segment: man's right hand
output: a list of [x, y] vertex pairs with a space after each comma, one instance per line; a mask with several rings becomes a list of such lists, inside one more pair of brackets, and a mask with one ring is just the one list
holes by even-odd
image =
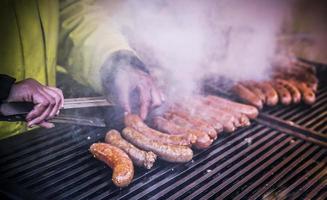
[[27, 79], [22, 81], [21, 81], [14, 84], [11, 89], [9, 95], [7, 99], [8, 102], [31, 102], [35, 104], [35, 105], [32, 111], [27, 114], [26, 119], [28, 127], [35, 125], [41, 126], [45, 128], [51, 128], [55, 125], [46, 121], [50, 119], [59, 114], [59, 110], [63, 107], [64, 99], [62, 92], [59, 88], [44, 86], [37, 81], [33, 79]]

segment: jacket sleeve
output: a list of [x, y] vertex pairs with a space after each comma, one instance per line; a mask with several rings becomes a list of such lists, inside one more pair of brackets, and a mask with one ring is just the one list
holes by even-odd
[[58, 51], [58, 64], [62, 65], [73, 77], [76, 80], [82, 84], [92, 87], [96, 92], [102, 92], [100, 71], [102, 67], [112, 55], [116, 55], [118, 51], [130, 55], [135, 56], [135, 52], [132, 50], [124, 36], [120, 33], [116, 27], [110, 14], [111, 9], [98, 5], [96, 1], [88, 0], [60, 0], [60, 31]]
[[0, 102], [8, 98], [12, 85], [14, 84], [16, 79], [7, 75], [1, 74], [0, 75]]

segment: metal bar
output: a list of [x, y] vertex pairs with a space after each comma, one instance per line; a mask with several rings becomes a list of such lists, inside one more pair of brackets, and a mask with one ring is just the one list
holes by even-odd
[[[29, 138], [31, 135], [31, 139], [33, 139], [33, 141], [25, 143], [10, 149], [7, 148], [6, 151], [10, 150], [8, 153], [0, 158], [0, 166], [12, 161], [12, 160], [17, 159], [23, 158], [28, 154], [34, 151], [36, 150], [34, 149], [40, 148], [37, 146], [45, 143], [43, 142], [51, 141], [56, 138], [58, 138], [56, 134], [58, 130], [57, 126], [56, 128], [50, 129], [48, 134], [44, 134], [38, 135], [39, 136], [35, 138], [33, 137], [37, 135], [36, 130], [30, 131], [31, 132], [27, 132], [24, 134], [29, 134]], [[66, 132], [68, 130], [72, 128], [68, 126], [64, 126], [60, 131]], [[15, 141], [11, 140], [14, 138], [9, 138], [9, 139], [8, 143], [12, 143]]]
[[[308, 181], [305, 185], [306, 186], [301, 187], [301, 189], [293, 195], [292, 194], [292, 198], [297, 199], [299, 199], [300, 196], [304, 196], [307, 191], [314, 185], [318, 183], [319, 185], [319, 180], [320, 180], [325, 176], [327, 172], [323, 169], [321, 169], [323, 170], [314, 177]], [[313, 189], [311, 190], [316, 192], [316, 193], [320, 190], [317, 190], [317, 188], [315, 188]], [[323, 183], [320, 184], [322, 185], [327, 186]]]
[[323, 134], [301, 127], [295, 124], [290, 125], [284, 121], [272, 116], [269, 116], [264, 114], [260, 114], [258, 118], [254, 119], [259, 123], [264, 124], [274, 129], [293, 136], [295, 137], [311, 143], [316, 144], [324, 148], [327, 148], [327, 136]]
[[[292, 184], [291, 185], [287, 185], [289, 186], [279, 194], [279, 196], [281, 199], [285, 199], [288, 194], [302, 183], [308, 178], [314, 174], [318, 171], [319, 171], [323, 168], [324, 168], [325, 163], [323, 163], [327, 161], [327, 158], [325, 158], [323, 162], [318, 164], [318, 165], [313, 168], [308, 172], [307, 172], [305, 176], [299, 177], [299, 179]], [[326, 173], [323, 169], [322, 172], [324, 175]], [[321, 172], [319, 173], [320, 175], [321, 173]]]
[[[308, 162], [307, 160], [304, 164], [303, 161], [313, 155], [311, 154], [320, 148], [317, 146], [312, 146], [304, 155], [300, 156], [293, 162], [284, 170], [279, 174], [274, 176], [272, 180], [271, 178], [267, 184], [266, 182], [266, 184], [271, 186], [276, 185], [278, 181], [284, 180], [285, 177], [289, 176], [294, 177], [294, 173], [291, 171], [302, 165], [310, 166], [313, 162]], [[254, 187], [250, 187], [238, 195], [237, 198], [239, 197], [243, 197], [250, 192], [256, 191], [252, 196], [253, 200], [256, 196], [257, 199], [269, 190], [271, 189], [267, 187], [263, 187], [258, 190], [249, 190]], [[290, 163], [283, 161], [282, 163], [272, 169], [275, 171], [273, 173], [288, 164]], [[315, 160], [319, 158], [325, 153], [323, 151], [319, 151], [319, 153], [313, 154], [315, 155], [311, 158]], [[298, 152], [294, 151], [292, 155], [293, 156], [297, 156]], [[261, 181], [258, 181], [254, 184], [258, 185]], [[262, 177], [262, 179], [266, 179], [268, 177]], [[287, 161], [289, 161], [288, 158]]]
[[83, 98], [79, 98], [65, 99], [64, 102], [64, 109], [80, 108], [91, 107], [97, 107], [108, 106], [112, 106], [115, 104], [111, 102], [110, 102], [104, 97], [87, 97]]
[[[244, 144], [240, 144], [236, 146], [237, 142], [241, 141], [242, 140], [243, 141], [245, 137], [252, 133], [253, 129], [251, 131], [251, 129], [242, 133], [227, 143], [223, 140], [215, 144], [206, 151], [199, 154], [193, 159], [195, 161], [193, 166], [192, 166], [187, 170], [181, 173], [180, 176], [186, 175], [188, 176], [191, 174], [190, 171], [193, 171], [192, 178], [195, 172], [196, 173], [200, 173], [202, 169], [208, 167], [213, 164], [216, 163], [217, 160], [225, 158], [228, 155], [234, 150], [238, 148], [240, 148], [245, 145]], [[130, 195], [128, 196], [124, 196], [124, 198], [130, 198], [135, 196], [135, 198], [142, 198], [141, 194], [139, 197], [138, 193], [144, 191], [144, 188], [140, 188], [139, 191], [135, 191], [135, 193], [128, 194]], [[163, 176], [162, 179], [159, 177], [155, 180], [151, 186], [159, 184], [157, 180], [161, 180], [159, 182], [164, 181], [163, 179], [168, 177]], [[259, 133], [263, 134], [268, 130], [266, 129], [262, 129]], [[207, 155], [206, 152], [210, 153], [209, 157], [203, 157], [203, 155]], [[204, 162], [207, 164], [204, 166], [200, 165]], [[197, 156], [201, 158], [201, 160], [197, 160]], [[201, 166], [200, 170], [198, 170], [197, 166]], [[262, 128], [264, 127], [260, 126], [256, 129]], [[218, 148], [215, 147], [219, 146]], [[225, 153], [220, 153], [223, 152]], [[216, 159], [211, 159], [214, 158]]]
[[[196, 179], [207, 169], [213, 168], [217, 168], [213, 165], [217, 165], [220, 162], [225, 158], [229, 157], [228, 162], [218, 166], [218, 168], [223, 168], [229, 163], [234, 162], [242, 156], [246, 155], [247, 151], [253, 150], [248, 148], [243, 150], [244, 146], [248, 144], [247, 140], [244, 140], [236, 145], [230, 144], [226, 147], [222, 147], [214, 150], [218, 151], [216, 156], [216, 154], [212, 155], [204, 160], [200, 162], [196, 162], [197, 164], [179, 174], [175, 177], [168, 177], [161, 181], [161, 186], [165, 184], [168, 187], [162, 188], [158, 188], [160, 185], [156, 185], [148, 189], [148, 191], [144, 191], [145, 194], [150, 192], [152, 189], [152, 193], [157, 193], [152, 197], [155, 199], [160, 198], [158, 197], [165, 199], [169, 197], [164, 195], [167, 194], [169, 190], [174, 190], [169, 192], [170, 193], [177, 189], [176, 186], [177, 185], [180, 187], [184, 188], [185, 182], [189, 183]], [[256, 140], [259, 137], [263, 136], [267, 130], [264, 129], [256, 135], [252, 137], [251, 136], [252, 140]], [[267, 135], [260, 139], [266, 141], [271, 137], [271, 135]], [[259, 142], [254, 144], [253, 143], [253, 148], [257, 146], [263, 142]], [[238, 151], [241, 152], [230, 157], [231, 154]], [[204, 165], [200, 165], [204, 162], [207, 163]], [[178, 190], [180, 194], [183, 191]], [[227, 150], [223, 150], [229, 148], [227, 147], [231, 148]], [[224, 153], [218, 153], [222, 151]], [[137, 196], [141, 198], [143, 196]], [[199, 166], [199, 168], [195, 168]], [[156, 191], [159, 190], [160, 192]]]
[[[223, 199], [230, 195], [239, 187], [248, 182], [261, 172], [265, 170], [268, 166], [277, 161], [281, 156], [286, 154], [293, 149], [299, 145], [300, 145], [301, 142], [299, 141], [291, 144], [282, 151], [278, 153], [271, 158], [267, 161], [262, 163], [262, 165], [258, 166], [255, 170], [245, 176], [235, 184], [224, 191], [220, 196], [218, 197]], [[238, 174], [233, 176], [233, 177], [229, 178], [228, 182], [231, 184], [233, 180], [234, 182], [236, 179], [239, 175]], [[248, 166], [241, 171], [244, 171], [245, 172], [253, 168]], [[227, 186], [228, 184], [224, 182], [223, 184]], [[253, 165], [256, 163], [252, 163], [249, 165]]]
[[[193, 193], [188, 197], [199, 199], [208, 199], [214, 195], [219, 191], [223, 191], [221, 190], [224, 189], [237, 179], [246, 174], [249, 173], [249, 169], [254, 169], [264, 162], [280, 150], [280, 148], [285, 147], [285, 145], [291, 141], [291, 137], [289, 137], [284, 138], [281, 142], [282, 137], [281, 137], [276, 141], [274, 139], [265, 144], [265, 145], [252, 154], [247, 156], [243, 161], [242, 159], [242, 165], [235, 165], [228, 170], [232, 176], [233, 177], [230, 177], [226, 180], [222, 182], [219, 182], [215, 179], [212, 180], [206, 183], [206, 187], [205, 189], [201, 188], [201, 192]], [[201, 193], [207, 191], [206, 195], [205, 195], [200, 198]], [[287, 149], [291, 147], [293, 146], [289, 146], [285, 148]], [[265, 149], [267, 152], [267, 149], [269, 149], [267, 153], [266, 151], [265, 153]], [[260, 156], [261, 157], [257, 158], [259, 154]], [[277, 144], [275, 142], [280, 142]], [[220, 179], [220, 175], [219, 178], [217, 179]]]
[[[257, 142], [253, 144], [252, 148], [247, 148], [243, 150], [239, 153], [231, 157], [229, 157], [233, 152], [240, 151], [244, 146], [248, 144], [247, 140], [241, 139], [244, 140], [236, 145], [231, 143], [226, 147], [220, 147], [223, 149], [215, 149], [218, 155], [215, 154], [200, 162], [199, 162], [190, 169], [186, 170], [181, 173], [176, 177], [171, 178], [167, 181], [163, 180], [165, 184], [169, 185], [158, 192], [154, 198], [161, 197], [165, 199], [169, 197], [164, 195], [169, 191], [171, 193], [177, 190], [179, 194], [188, 188], [182, 186], [195, 180], [197, 180], [198, 176], [208, 169], [213, 168], [217, 169], [217, 168], [221, 169], [225, 167], [230, 163], [234, 162], [241, 157], [246, 155], [250, 151], [254, 148], [273, 137], [271, 135], [267, 134]], [[255, 140], [260, 137], [267, 133], [267, 129], [263, 129], [263, 130], [259, 132], [251, 138]], [[221, 161], [229, 156], [228, 162], [227, 162], [215, 167], [219, 161]], [[182, 191], [175, 187], [177, 185], [183, 188]], [[230, 146], [228, 151], [223, 150]], [[206, 163], [204, 166], [200, 164], [204, 162]], [[153, 192], [155, 189], [159, 189], [154, 187]], [[198, 166], [199, 164], [199, 168], [194, 168]], [[223, 152], [225, 153], [218, 153]], [[170, 197], [173, 198], [175, 197]]]
[[106, 127], [106, 125], [104, 121], [104, 119], [102, 119], [94, 117], [87, 117], [68, 115], [59, 115], [50, 120], [49, 121], [49, 122], [56, 123], [65, 123], [78, 125], [89, 126], [102, 127]]
[[[273, 145], [273, 143], [275, 143], [281, 140], [281, 139], [286, 136], [280, 135], [276, 135], [276, 136], [271, 139], [271, 140], [267, 142], [262, 146], [257, 149], [252, 153], [251, 154], [246, 156], [239, 164], [236, 164], [229, 168], [218, 176], [213, 179], [213, 177], [217, 175], [217, 174], [222, 168], [219, 167], [214, 169], [210, 172], [211, 176], [209, 177], [202, 177], [194, 181], [194, 184], [198, 185], [199, 184], [205, 184], [205, 187], [202, 187], [197, 190], [193, 189], [187, 192], [191, 193], [191, 196], [186, 197], [189, 198], [193, 198], [196, 196], [194, 195], [202, 194], [206, 192], [210, 192], [213, 188], [215, 183], [222, 182], [225, 177], [226, 179], [226, 176], [234, 174], [238, 170], [244, 165], [248, 164], [251, 160], [253, 160], [266, 149]], [[222, 164], [222, 165], [226, 167], [227, 166], [227, 162], [226, 165]], [[287, 140], [285, 140], [281, 142], [283, 143]]]
[[[249, 180], [254, 178], [254, 177], [260, 173], [259, 171], [263, 171], [278, 159], [282, 156], [276, 156], [272, 159], [271, 160], [273, 161], [266, 162], [258, 168], [251, 173], [246, 176], [239, 181], [238, 181], [236, 185], [233, 186], [228, 188], [229, 189], [225, 191], [218, 197], [223, 199], [225, 198], [237, 190], [239, 186], [249, 182]], [[288, 162], [294, 158], [296, 158], [294, 157], [302, 152], [296, 151], [299, 149], [297, 149], [289, 156], [286, 157], [288, 158], [282, 161], [284, 162], [279, 163], [279, 165], [273, 167], [269, 172], [265, 172], [265, 175], [267, 176], [262, 176], [261, 179], [266, 179], [273, 173], [277, 171], [277, 169], [282, 168], [277, 166], [284, 166], [281, 164], [285, 164], [285, 162]], [[307, 144], [298, 148], [302, 148], [302, 151], [306, 150], [309, 146], [309, 144]], [[263, 182], [260, 182], [260, 179], [254, 181], [254, 184], [257, 185]], [[246, 189], [254, 188], [252, 187], [252, 185], [251, 186]], [[266, 188], [268, 185], [269, 184], [265, 184]]]
[[[39, 152], [46, 153], [52, 150], [51, 149], [46, 147], [49, 146], [53, 146], [58, 144], [62, 145], [60, 146], [64, 145], [62, 142], [63, 140], [70, 137], [68, 134], [61, 137], [47, 141], [46, 143], [42, 143], [42, 145], [35, 146], [35, 148], [33, 151], [27, 152], [20, 156], [15, 158], [14, 156], [12, 159], [13, 160], [7, 160], [8, 164], [9, 162], [13, 162], [18, 159], [19, 159], [19, 162], [16, 162], [10, 165], [9, 168], [5, 165], [1, 168], [1, 172], [7, 174], [7, 171], [9, 174], [10, 170], [11, 170], [15, 168], [23, 167], [27, 164], [32, 162], [32, 161], [42, 157], [43, 155]], [[35, 155], [33, 157], [29, 156], [26, 156], [26, 154], [31, 154]], [[78, 130], [76, 131], [80, 131], [82, 130]]]
[[311, 107], [309, 108], [311, 109], [306, 108], [304, 111], [300, 111], [304, 109], [300, 107], [296, 108], [291, 112], [289, 112], [289, 120], [296, 121], [300, 119], [304, 116], [307, 116], [305, 115], [312, 113], [310, 112], [317, 110], [315, 109], [320, 109], [320, 107], [325, 105], [327, 100], [326, 99], [322, 99], [324, 100], [318, 102]]

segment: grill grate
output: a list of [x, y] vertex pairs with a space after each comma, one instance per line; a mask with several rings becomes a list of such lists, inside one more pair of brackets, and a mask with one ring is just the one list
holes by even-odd
[[[319, 146], [299, 140], [260, 124], [254, 122], [252, 126], [239, 130], [233, 134], [219, 139], [208, 150], [196, 152], [193, 161], [186, 164], [172, 164], [161, 161], [155, 167], [148, 171], [136, 168], [136, 176], [132, 184], [128, 188], [120, 190], [112, 185], [111, 178], [111, 171], [103, 164], [93, 158], [87, 150], [90, 144], [103, 138], [105, 129], [95, 129], [91, 131], [82, 127], [75, 127], [63, 126], [50, 131], [46, 130], [39, 131], [35, 134], [41, 134], [35, 139], [40, 142], [29, 148], [21, 148], [30, 141], [28, 137], [32, 133], [19, 136], [26, 138], [26, 142], [1, 153], [1, 164], [0, 171], [3, 177], [7, 180], [13, 181], [33, 194], [41, 194], [48, 199], [107, 199], [111, 198], [130, 199], [169, 199], [184, 198], [188, 199], [235, 198], [259, 198], [276, 195], [292, 195], [302, 197], [308, 196], [315, 197], [315, 195], [324, 196], [326, 188], [326, 161], [327, 151]], [[88, 139], [91, 134], [92, 139]]]
[[[232, 134], [226, 134], [216, 140], [210, 148], [202, 151], [195, 151], [193, 160], [185, 164], [173, 164], [159, 160], [151, 170], [146, 170], [136, 167], [134, 179], [130, 186], [120, 189], [114, 186], [111, 180], [112, 171], [101, 162], [93, 158], [88, 151], [90, 144], [99, 141], [103, 141], [106, 129], [79, 126], [59, 125], [55, 128], [50, 130], [40, 129], [4, 140], [0, 141], [0, 196], [9, 193], [14, 197], [26, 199], [187, 199], [282, 199], [286, 198], [297, 199], [327, 199], [327, 149], [290, 135], [291, 128], [287, 121], [291, 121], [301, 127], [291, 131], [305, 132], [312, 135], [319, 134], [321, 139], [326, 134], [327, 90], [326, 85], [319, 88], [317, 95], [317, 102], [311, 107], [300, 104], [288, 107], [279, 106], [266, 109], [259, 119], [253, 122], [250, 127], [240, 129]], [[274, 119], [286, 126], [273, 127]]]

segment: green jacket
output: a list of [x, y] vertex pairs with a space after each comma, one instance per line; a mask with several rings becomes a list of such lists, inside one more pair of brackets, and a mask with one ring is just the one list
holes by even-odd
[[[85, 85], [92, 87], [97, 91], [101, 91], [100, 74], [100, 69], [107, 58], [117, 51], [125, 50], [134, 53], [123, 36], [117, 31], [110, 15], [115, 8], [114, 0], [111, 7], [105, 9], [97, 4], [92, 0], [0, 0], [0, 74], [6, 74], [15, 77], [17, 81], [29, 78], [33, 78], [46, 85], [55, 86], [55, 80], [56, 66], [59, 64], [65, 68], [76, 80]], [[17, 134], [26, 130], [24, 123], [12, 123], [0, 122], [0, 138], [2, 138]]]

